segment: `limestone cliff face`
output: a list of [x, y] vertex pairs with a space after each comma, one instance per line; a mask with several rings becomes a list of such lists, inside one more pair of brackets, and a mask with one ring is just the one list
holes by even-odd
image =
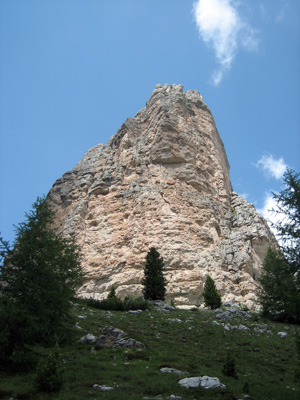
[[66, 235], [74, 232], [84, 255], [83, 265], [85, 281], [79, 292], [84, 297], [104, 298], [113, 284], [117, 289], [117, 295], [142, 295], [141, 282], [146, 255], [150, 247], [155, 246], [164, 258], [167, 280], [167, 299], [173, 299], [175, 304], [187, 307], [203, 303], [202, 291], [207, 274], [211, 275], [225, 300], [234, 299], [253, 307], [256, 301], [257, 278], [268, 247], [277, 245], [266, 222], [251, 205], [232, 191], [227, 157], [211, 113], [198, 92], [191, 90], [185, 93], [181, 85], [157, 85], [145, 108], [126, 121], [105, 146], [101, 144], [90, 149], [80, 162], [53, 185], [48, 197], [53, 201], [57, 224]]

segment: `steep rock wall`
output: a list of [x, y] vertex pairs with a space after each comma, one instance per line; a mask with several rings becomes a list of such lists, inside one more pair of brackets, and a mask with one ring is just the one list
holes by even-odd
[[152, 246], [156, 247], [164, 259], [167, 279], [167, 298], [184, 307], [203, 304], [202, 292], [206, 276], [210, 273], [225, 300], [234, 299], [254, 308], [256, 301], [257, 280], [268, 246], [276, 246], [276, 242], [265, 220], [256, 211], [254, 207], [232, 191], [227, 156], [212, 115], [199, 93], [191, 89], [185, 93], [181, 85], [157, 85], [145, 108], [126, 121], [105, 146], [101, 144], [90, 149], [80, 162], [53, 185], [48, 196], [53, 202], [56, 215], [56, 223], [65, 234], [75, 234], [84, 256], [82, 266], [85, 273], [85, 281], [79, 292], [84, 297], [104, 298], [113, 284], [117, 289], [117, 295], [142, 295], [141, 281], [147, 251]]

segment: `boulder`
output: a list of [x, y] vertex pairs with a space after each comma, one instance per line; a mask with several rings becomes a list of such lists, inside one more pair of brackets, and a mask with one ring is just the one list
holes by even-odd
[[160, 371], [164, 373], [168, 373], [180, 375], [184, 375], [187, 373], [173, 368], [165, 367], [163, 368], [161, 368]]
[[142, 348], [146, 347], [142, 343], [135, 340], [136, 339], [129, 338], [128, 334], [126, 333], [122, 330], [112, 327], [106, 326], [108, 327], [104, 327], [102, 331], [102, 335], [97, 338], [96, 344], [101, 347], [105, 347], [120, 348], [120, 347], [131, 348], [135, 347], [138, 348]]
[[94, 384], [93, 387], [93, 389], [100, 389], [102, 391], [110, 391], [115, 389], [114, 387], [110, 387], [105, 385]]
[[131, 338], [129, 338], [128, 334], [121, 330], [116, 328], [107, 326], [103, 328], [102, 333], [98, 338], [91, 334], [88, 334], [80, 339], [80, 342], [84, 344], [92, 344], [98, 347], [104, 347], [121, 348], [119, 347], [131, 348], [135, 347], [138, 348], [142, 348], [146, 347], [141, 343]]
[[287, 333], [285, 332], [279, 332], [278, 335], [280, 338], [286, 338], [287, 337]]
[[193, 377], [181, 379], [178, 383], [182, 386], [188, 388], [196, 388], [201, 387], [205, 389], [212, 389], [219, 388], [226, 389], [226, 386], [220, 382], [220, 380], [215, 377], [204, 376], [200, 377]]
[[87, 334], [87, 335], [81, 338], [80, 341], [81, 343], [86, 344], [96, 344], [97, 339], [94, 335], [90, 334]]

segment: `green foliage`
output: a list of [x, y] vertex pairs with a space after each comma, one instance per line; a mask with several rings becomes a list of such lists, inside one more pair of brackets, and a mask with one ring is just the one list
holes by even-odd
[[139, 310], [144, 310], [148, 308], [148, 302], [140, 298], [135, 299], [130, 297], [125, 297], [124, 301], [115, 296], [110, 298], [108, 294], [108, 298], [103, 300], [96, 300], [91, 298], [87, 300], [87, 305], [91, 307], [104, 310], [117, 311], [123, 311], [136, 310], [141, 309]]
[[28, 345], [39, 343], [53, 345], [56, 340], [64, 340], [68, 335], [73, 322], [71, 315], [71, 301], [81, 280], [80, 255], [78, 248], [75, 243], [74, 239], [67, 239], [56, 233], [52, 226], [54, 217], [48, 201], [39, 198], [33, 206], [33, 211], [26, 215], [26, 221], [16, 228], [16, 240], [12, 249], [10, 249], [8, 243], [1, 239], [1, 247], [0, 254], [1, 258], [0, 313], [0, 325], [1, 329], [0, 338], [1, 347], [0, 356], [0, 361], [7, 360], [16, 350], [20, 351]]
[[296, 336], [295, 334], [295, 338], [296, 350], [297, 358], [300, 364], [300, 332], [297, 332]]
[[145, 310], [149, 308], [149, 305], [147, 301], [142, 298], [133, 298], [129, 296], [126, 296], [123, 301], [124, 309], [125, 311], [134, 310]]
[[294, 373], [295, 383], [299, 385], [300, 385], [300, 332], [297, 332], [295, 336], [296, 357], [296, 365]]
[[281, 244], [281, 251], [279, 252], [269, 249], [264, 262], [262, 273], [260, 278], [261, 288], [259, 295], [260, 302], [266, 315], [272, 316], [282, 320], [288, 320], [300, 323], [300, 174], [288, 169], [284, 175], [284, 181], [286, 188], [278, 194], [272, 194], [277, 202], [277, 210], [273, 211], [281, 218], [273, 225], [279, 233]]
[[51, 350], [46, 358], [40, 360], [37, 366], [35, 379], [34, 380], [34, 385], [36, 390], [46, 392], [58, 392], [61, 388], [64, 382], [62, 369], [60, 365], [59, 348], [57, 343], [54, 348]]
[[91, 307], [100, 309], [104, 310], [119, 311], [124, 311], [123, 303], [122, 300], [116, 297], [112, 297], [105, 299], [101, 300], [91, 299], [93, 298], [88, 299], [87, 305]]
[[23, 310], [16, 307], [14, 303], [10, 301], [4, 301], [4, 299], [0, 299], [0, 369], [9, 369], [13, 371], [26, 371], [34, 367], [37, 361], [36, 355], [32, 352], [28, 346], [32, 341], [31, 335], [32, 329], [30, 316]]
[[[280, 217], [279, 221], [273, 224], [279, 233], [282, 244], [281, 248], [291, 268], [291, 272], [297, 273], [300, 269], [300, 173], [296, 173], [295, 171], [287, 169], [284, 175], [283, 181], [286, 188], [278, 194], [273, 193], [273, 196], [277, 203], [277, 211], [272, 210]], [[296, 282], [299, 290], [300, 275], [296, 277]]]
[[114, 286], [113, 285], [109, 293], [107, 299], [108, 297], [108, 299], [117, 297], [116, 295], [116, 291]]
[[144, 269], [144, 277], [142, 283], [144, 286], [143, 293], [146, 300], [164, 300], [166, 292], [166, 281], [163, 274], [164, 264], [163, 259], [160, 255], [156, 248], [151, 247], [146, 257], [146, 263]]
[[226, 362], [224, 363], [222, 371], [225, 376], [232, 377], [236, 379], [237, 379], [237, 376], [235, 366], [235, 359], [231, 352], [228, 352], [227, 355]]
[[217, 292], [214, 280], [208, 275], [205, 283], [203, 295], [204, 297], [204, 302], [205, 306], [212, 308], [210, 309], [215, 309], [220, 307], [222, 303], [221, 301], [221, 297]]
[[286, 259], [280, 254], [269, 248], [265, 258], [261, 275], [259, 280], [261, 285], [258, 295], [265, 316], [272, 316], [282, 320], [291, 320], [300, 321], [300, 298], [294, 283], [294, 277], [290, 270], [290, 266]]
[[242, 390], [243, 394], [249, 394], [250, 390], [248, 382], [246, 382], [243, 387]]

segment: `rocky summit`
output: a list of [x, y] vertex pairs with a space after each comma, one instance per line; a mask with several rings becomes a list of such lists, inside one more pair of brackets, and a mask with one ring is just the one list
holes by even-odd
[[184, 91], [181, 85], [157, 85], [145, 107], [132, 118], [128, 118], [106, 145], [100, 144], [90, 149], [77, 165], [55, 182], [48, 195], [53, 204], [57, 225], [63, 234], [74, 234], [84, 256], [82, 265], [86, 278], [78, 293], [83, 297], [106, 298], [111, 287], [115, 286], [117, 295], [123, 297], [127, 295], [142, 296], [142, 280], [146, 254], [150, 247], [156, 247], [164, 260], [167, 283], [167, 299], [184, 308], [201, 305], [203, 301], [203, 287], [208, 274], [214, 279], [223, 301], [233, 300], [254, 308], [257, 303], [257, 281], [267, 249], [277, 245], [265, 219], [257, 213], [254, 207], [232, 190], [229, 171], [229, 165], [223, 143], [216, 128], [213, 116], [198, 92], [194, 90]]

